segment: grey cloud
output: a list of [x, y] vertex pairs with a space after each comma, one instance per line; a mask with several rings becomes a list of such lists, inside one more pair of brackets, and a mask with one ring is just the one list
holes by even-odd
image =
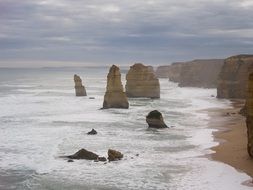
[[224, 57], [239, 53], [252, 53], [253, 33], [252, 11], [253, 5], [247, 0], [242, 1], [232, 0], [216, 0], [212, 1], [202, 0], [154, 0], [124, 0], [120, 1], [112, 0], [74, 0], [39, 0], [35, 1], [29, 0], [0, 0], [0, 60], [22, 60], [75, 61], [101, 63], [119, 62], [126, 63], [137, 61], [141, 61], [152, 64], [159, 64], [182, 60], [209, 57]]

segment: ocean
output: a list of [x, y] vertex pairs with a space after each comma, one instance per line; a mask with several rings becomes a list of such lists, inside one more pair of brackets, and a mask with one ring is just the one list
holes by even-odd
[[[120, 189], [147, 190], [190, 190], [203, 189], [208, 190], [227, 189], [231, 190], [250, 189], [249, 187], [241, 185], [242, 181], [250, 179], [250, 177], [223, 163], [211, 160], [206, 155], [213, 152], [210, 148], [218, 144], [214, 139], [212, 133], [216, 130], [209, 127], [210, 118], [205, 110], [212, 108], [222, 108], [231, 107], [231, 102], [227, 100], [219, 100], [211, 96], [216, 94], [216, 89], [181, 88], [166, 79], [160, 79], [161, 99], [129, 98], [130, 109], [111, 109], [101, 110], [106, 86], [106, 78], [109, 68], [105, 67], [83, 67], [81, 68], [54, 68], [12, 69], [4, 68], [0, 69], [0, 190], [116, 190]], [[105, 157], [109, 148], [118, 150], [124, 154], [124, 158], [120, 161], [107, 163], [82, 160], [76, 160], [70, 163], [60, 157], [72, 154], [82, 148], [84, 148]], [[154, 109], [159, 110], [163, 115], [166, 124], [174, 127], [164, 130], [149, 130], [144, 117]], [[87, 90], [88, 97], [75, 97], [73, 74], [80, 75]], [[98, 131], [97, 135], [89, 137], [86, 133], [93, 128]], [[122, 78], [123, 86], [125, 83], [125, 70], [123, 70]], [[92, 96], [96, 99], [88, 99]]]

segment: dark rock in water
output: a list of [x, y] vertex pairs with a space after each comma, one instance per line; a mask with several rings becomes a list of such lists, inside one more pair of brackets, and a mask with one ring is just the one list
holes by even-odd
[[75, 162], [73, 160], [69, 159], [68, 162]]
[[156, 110], [152, 111], [146, 116], [146, 121], [148, 124], [150, 128], [168, 128], [166, 124], [164, 122], [162, 114], [158, 111]]
[[98, 161], [105, 162], [108, 160], [104, 157], [98, 157]]
[[67, 158], [72, 159], [81, 159], [92, 160], [96, 160], [98, 159], [98, 155], [92, 152], [86, 150], [86, 149], [82, 149], [80, 150], [74, 154], [69, 156], [67, 156]]
[[95, 97], [89, 97], [89, 99], [95, 99]]
[[91, 135], [96, 135], [97, 133], [97, 131], [93, 129], [91, 131], [86, 134]]
[[211, 97], [215, 97], [215, 95], [211, 95]]
[[140, 155], [138, 154], [134, 155], [138, 157]]
[[108, 152], [108, 160], [111, 161], [115, 161], [119, 160], [123, 158], [123, 154], [120, 152], [115, 150], [109, 149]]

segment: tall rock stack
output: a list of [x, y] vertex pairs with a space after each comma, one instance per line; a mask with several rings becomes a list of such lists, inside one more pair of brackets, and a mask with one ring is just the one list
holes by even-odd
[[249, 77], [248, 90], [248, 94], [246, 104], [246, 108], [247, 120], [246, 118], [247, 126], [247, 131], [248, 141], [247, 148], [249, 156], [253, 158], [253, 73], [251, 73]]
[[125, 109], [129, 108], [129, 105], [128, 100], [124, 91], [123, 90], [123, 86], [122, 86], [120, 69], [117, 66], [113, 65], [110, 69], [108, 74], [107, 77], [107, 85], [106, 92], [104, 96], [103, 109], [114, 108], [125, 108]]
[[253, 55], [236, 55], [238, 56], [233, 56], [226, 59], [219, 75], [217, 91], [217, 96], [218, 98], [239, 99], [244, 99], [246, 98], [248, 81], [249, 74], [253, 72]]
[[75, 74], [74, 76], [75, 88], [76, 96], [87, 96], [85, 88], [82, 84], [82, 80], [81, 79], [78, 75]]
[[146, 66], [140, 63], [137, 63], [130, 67], [130, 69], [126, 76], [126, 81], [127, 79], [126, 86], [126, 91], [127, 97], [139, 97], [156, 98], [160, 98], [160, 86], [159, 81], [154, 72], [153, 67], [149, 66]]

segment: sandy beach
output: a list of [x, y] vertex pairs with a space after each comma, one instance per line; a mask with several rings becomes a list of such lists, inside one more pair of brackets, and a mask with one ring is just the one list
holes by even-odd
[[212, 123], [210, 123], [210, 126], [219, 130], [213, 133], [216, 141], [221, 142], [218, 146], [211, 148], [216, 152], [211, 155], [212, 159], [223, 162], [230, 165], [239, 171], [244, 172], [253, 178], [253, 159], [250, 159], [247, 153], [247, 134], [246, 123], [245, 120], [247, 119], [238, 113], [245, 102], [237, 100], [233, 102], [233, 108], [228, 109], [214, 110], [210, 110], [210, 116], [214, 119], [211, 119]]

